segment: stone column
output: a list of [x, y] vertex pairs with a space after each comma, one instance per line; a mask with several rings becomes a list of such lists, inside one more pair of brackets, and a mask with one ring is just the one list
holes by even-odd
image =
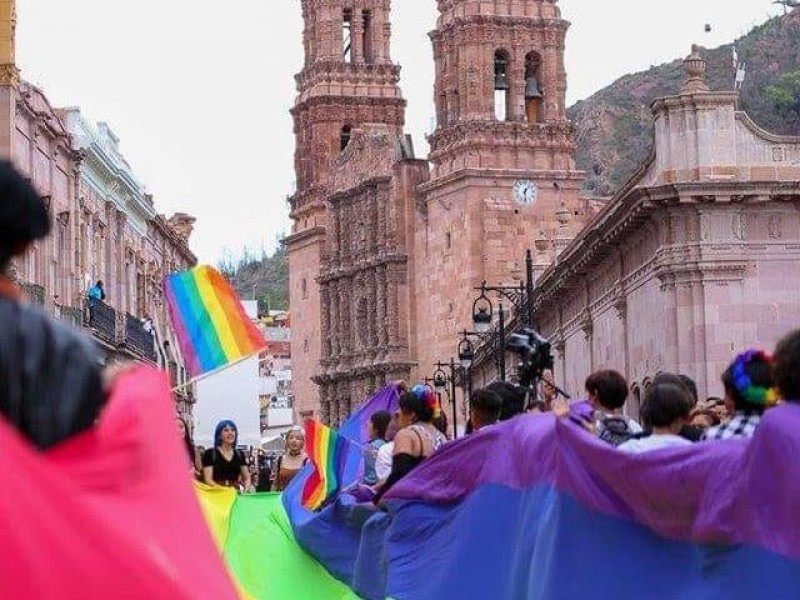
[[13, 137], [15, 129], [16, 107], [15, 91], [19, 84], [19, 71], [16, 65], [15, 56], [15, 37], [16, 17], [15, 0], [0, 0], [0, 156], [9, 157], [13, 156]]

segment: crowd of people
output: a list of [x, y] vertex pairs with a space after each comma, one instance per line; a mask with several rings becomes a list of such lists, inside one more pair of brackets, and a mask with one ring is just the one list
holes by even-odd
[[[613, 370], [603, 370], [590, 374], [585, 383], [586, 400], [572, 403], [561, 397], [550, 372], [545, 372], [532, 399], [527, 399], [528, 391], [509, 382], [495, 381], [470, 396], [467, 432], [470, 436], [507, 419], [546, 413], [575, 422], [590, 435], [622, 452], [643, 453], [669, 447], [687, 447], [693, 444], [740, 438], [751, 438], [757, 430], [764, 412], [782, 402], [800, 402], [800, 329], [786, 336], [777, 346], [774, 357], [762, 351], [752, 350], [739, 354], [720, 377], [726, 396], [699, 401], [697, 386], [691, 378], [683, 374], [660, 372], [647, 389], [637, 418], [624, 414], [630, 388], [622, 374]], [[444, 431], [436, 428], [433, 417], [436, 403], [422, 385], [401, 394], [400, 409], [394, 417], [383, 411], [373, 416], [363, 483], [375, 491], [377, 502], [395, 484], [445, 443]]]

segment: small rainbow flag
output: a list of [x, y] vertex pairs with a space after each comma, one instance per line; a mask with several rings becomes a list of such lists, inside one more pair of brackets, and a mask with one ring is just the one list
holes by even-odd
[[310, 510], [317, 510], [332, 496], [340, 489], [347, 457], [347, 448], [348, 440], [337, 432], [317, 421], [309, 420], [305, 422], [306, 451], [312, 463], [315, 467], [315, 471], [306, 481], [302, 491], [301, 500], [302, 505]]
[[212, 267], [201, 265], [190, 270], [169, 274], [163, 282], [170, 315], [188, 371], [193, 378], [206, 374], [258, 353], [267, 346], [262, 335], [246, 314], [238, 296], [226, 279]]

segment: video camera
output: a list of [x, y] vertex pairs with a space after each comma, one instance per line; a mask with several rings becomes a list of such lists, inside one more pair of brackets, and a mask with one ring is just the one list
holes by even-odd
[[537, 383], [544, 371], [553, 368], [554, 360], [551, 350], [552, 348], [550, 342], [533, 329], [524, 328], [521, 333], [515, 333], [511, 335], [506, 344], [506, 348], [518, 354], [521, 360], [517, 367], [520, 383], [524, 387], [528, 388]]

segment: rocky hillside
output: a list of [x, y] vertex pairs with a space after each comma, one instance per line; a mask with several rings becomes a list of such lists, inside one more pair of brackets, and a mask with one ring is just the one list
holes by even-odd
[[[568, 114], [577, 126], [578, 166], [587, 172], [585, 190], [596, 195], [610, 195], [624, 183], [647, 157], [652, 147], [652, 120], [649, 107], [654, 98], [678, 93], [684, 80], [683, 64], [681, 59], [642, 72], [625, 76], [569, 109]], [[741, 91], [741, 106], [759, 125], [772, 132], [800, 135], [800, 9], [795, 9], [787, 15], [769, 20], [735, 42], [740, 61], [746, 64], [746, 78]], [[734, 79], [733, 44], [703, 51], [708, 63], [709, 86], [715, 90], [732, 90]]]

